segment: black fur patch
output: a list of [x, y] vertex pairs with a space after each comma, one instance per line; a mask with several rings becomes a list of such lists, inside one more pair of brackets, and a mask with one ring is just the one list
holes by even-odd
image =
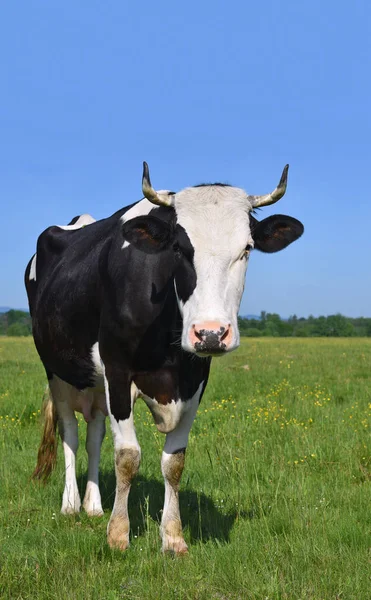
[[195, 348], [197, 352], [213, 353], [223, 353], [226, 349], [226, 344], [222, 342], [223, 337], [225, 333], [225, 329], [226, 328], [222, 327], [217, 331], [203, 329], [199, 330], [196, 334], [200, 339], [200, 341], [195, 343]]
[[206, 187], [210, 186], [217, 187], [231, 187], [231, 185], [226, 183], [223, 183], [218, 182], [214, 183], [204, 183], [198, 184], [192, 187], [198, 188], [201, 187]]
[[77, 222], [81, 215], [75, 217], [67, 224], [69, 225], [73, 225]]
[[304, 231], [304, 227], [300, 221], [292, 217], [284, 215], [273, 215], [261, 221], [259, 221], [250, 215], [250, 223], [251, 231], [254, 241], [254, 246], [256, 249], [266, 253], [272, 253], [277, 252], [285, 248], [300, 237]]
[[173, 242], [174, 232], [172, 225], [163, 221], [157, 217], [151, 216], [139, 216], [125, 222], [122, 227], [122, 234], [125, 240], [131, 243], [139, 250], [149, 253], [157, 253], [167, 248]]
[[177, 294], [180, 300], [184, 303], [187, 301], [192, 294], [197, 284], [197, 277], [193, 262], [194, 256], [194, 249], [186, 232], [183, 227], [178, 224], [176, 227], [175, 246], [176, 262], [175, 275], [175, 279]]

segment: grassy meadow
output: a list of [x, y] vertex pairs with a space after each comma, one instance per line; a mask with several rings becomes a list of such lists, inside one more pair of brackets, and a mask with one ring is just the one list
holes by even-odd
[[[109, 427], [102, 447], [101, 486], [105, 516], [91, 520], [83, 513], [75, 518], [60, 515], [64, 475], [61, 443], [57, 468], [46, 487], [30, 481], [41, 435], [40, 411], [46, 379], [30, 338], [0, 338], [0, 598], [67, 600], [166, 599], [265, 600], [366, 600], [371, 599], [371, 339], [244, 339], [238, 352], [213, 362], [211, 377], [191, 434], [180, 496], [182, 519], [190, 555], [177, 558], [162, 555], [158, 529], [163, 499], [163, 486], [159, 460], [165, 436], [158, 433], [143, 402], [136, 402], [136, 428], [142, 449], [142, 464], [130, 495], [131, 546], [125, 554], [110, 550], [106, 543], [106, 529], [114, 497], [113, 449]], [[80, 415], [80, 446], [78, 458], [78, 480], [83, 495], [86, 480], [85, 425]]]

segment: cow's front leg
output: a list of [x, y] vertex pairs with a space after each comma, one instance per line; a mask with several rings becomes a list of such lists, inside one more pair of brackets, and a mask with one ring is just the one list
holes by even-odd
[[200, 399], [203, 383], [202, 383], [192, 399], [187, 401], [186, 410], [176, 428], [166, 435], [166, 440], [162, 456], [161, 465], [165, 483], [165, 498], [162, 518], [160, 530], [162, 539], [162, 548], [164, 552], [169, 551], [180, 555], [188, 552], [187, 545], [183, 537], [182, 526], [179, 507], [179, 487], [185, 461], [185, 453], [190, 430], [196, 414]]
[[128, 498], [132, 480], [139, 468], [141, 452], [136, 436], [133, 417], [133, 410], [137, 391], [134, 385], [118, 379], [106, 380], [106, 391], [107, 401], [114, 441], [115, 455], [116, 489], [114, 506], [108, 526], [107, 535], [108, 542], [111, 548], [125, 550], [129, 544], [129, 533]]
[[176, 452], [169, 454], [164, 451], [162, 455], [161, 465], [165, 483], [165, 499], [163, 513], [160, 530], [162, 539], [162, 548], [164, 552], [169, 551], [179, 554], [184, 554], [188, 552], [187, 544], [184, 540], [183, 535], [179, 507], [179, 487], [185, 461], [185, 447]]

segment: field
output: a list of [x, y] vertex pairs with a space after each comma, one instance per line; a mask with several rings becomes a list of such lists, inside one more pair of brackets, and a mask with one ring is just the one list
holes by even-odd
[[[161, 554], [158, 527], [163, 498], [160, 456], [164, 437], [158, 433], [143, 402], [136, 404], [136, 425], [143, 456], [139, 476], [132, 487], [130, 499], [131, 546], [123, 556], [106, 545], [106, 528], [114, 498], [113, 449], [109, 427], [103, 447], [101, 482], [105, 516], [91, 520], [83, 513], [76, 518], [59, 515], [63, 485], [63, 452], [59, 444], [58, 466], [46, 487], [30, 481], [41, 433], [40, 408], [46, 379], [30, 338], [0, 338], [0, 599], [114, 600], [118, 599], [317, 600], [366, 600], [371, 598], [371, 339], [245, 339], [237, 352], [214, 362], [210, 381], [191, 433], [181, 491], [181, 509], [189, 556], [174, 559]], [[79, 485], [86, 485], [85, 425], [80, 417]]]

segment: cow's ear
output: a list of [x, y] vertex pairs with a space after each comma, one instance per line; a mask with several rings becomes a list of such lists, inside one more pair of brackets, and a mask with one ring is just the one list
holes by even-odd
[[139, 216], [125, 222], [122, 227], [122, 233], [125, 240], [141, 251], [152, 254], [167, 249], [173, 242], [174, 236], [173, 227], [167, 223], [153, 216]]
[[251, 230], [254, 241], [254, 247], [259, 250], [266, 253], [272, 253], [277, 252], [285, 248], [290, 244], [295, 241], [303, 234], [304, 228], [301, 222], [294, 218], [284, 215], [273, 215], [259, 222], [255, 218], [250, 215], [250, 222]]

